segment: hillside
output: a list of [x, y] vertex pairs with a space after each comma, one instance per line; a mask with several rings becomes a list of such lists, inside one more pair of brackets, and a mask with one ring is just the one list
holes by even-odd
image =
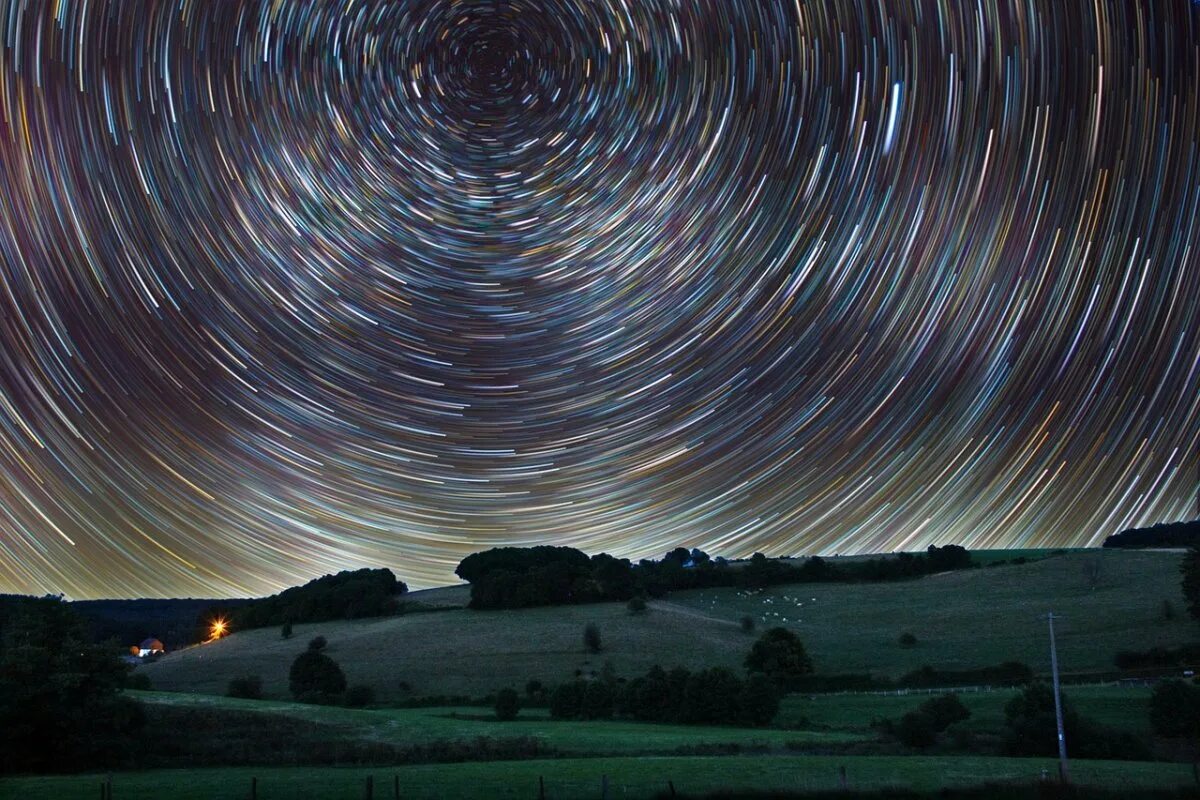
[[[1068, 552], [1031, 562], [937, 575], [911, 581], [882, 584], [802, 584], [775, 587], [756, 595], [729, 589], [674, 593], [641, 616], [630, 616], [622, 603], [512, 611], [470, 611], [452, 606], [467, 599], [462, 586], [412, 594], [411, 599], [448, 607], [444, 610], [379, 619], [296, 625], [293, 639], [282, 640], [277, 627], [237, 633], [221, 641], [177, 652], [140, 668], [159, 690], [220, 694], [231, 677], [258, 673], [268, 697], [285, 698], [289, 663], [316, 634], [329, 639], [328, 653], [341, 664], [350, 683], [369, 683], [383, 702], [428, 695], [482, 695], [504, 686], [522, 687], [531, 678], [552, 685], [612, 663], [619, 675], [632, 677], [656, 663], [668, 666], [738, 666], [753, 637], [739, 630], [738, 619], [753, 614], [760, 629], [779, 623], [800, 632], [820, 672], [870, 671], [895, 676], [923, 664], [949, 668], [979, 667], [1010, 659], [1023, 660], [1040, 672], [1047, 669], [1044, 613], [1051, 609], [1065, 617], [1060, 626], [1060, 655], [1065, 673], [1109, 670], [1116, 650], [1177, 644], [1194, 638], [1194, 624], [1186, 619], [1179, 594], [1178, 553], [1109, 551]], [[605, 651], [596, 657], [582, 652], [581, 631], [588, 621], [600, 626]], [[914, 649], [900, 648], [895, 639], [909, 630], [921, 641]], [[1178, 611], [1172, 621], [1162, 618], [1162, 601], [1170, 601]], [[1085, 567], [1098, 558], [1100, 567], [1095, 589]]]

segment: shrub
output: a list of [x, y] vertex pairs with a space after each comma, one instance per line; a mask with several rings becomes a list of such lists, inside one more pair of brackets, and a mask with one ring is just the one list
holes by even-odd
[[520, 698], [516, 690], [511, 688], [506, 688], [501, 690], [497, 693], [494, 708], [497, 719], [501, 721], [510, 721], [516, 719], [520, 710]]
[[903, 744], [909, 747], [924, 749], [936, 743], [938, 736], [955, 723], [970, 718], [970, 712], [954, 694], [947, 694], [924, 701], [917, 709], [903, 715], [896, 723], [885, 723], [884, 728], [889, 731]]
[[293, 628], [292, 624], [289, 620], [281, 626], [281, 638], [286, 640], [291, 638], [293, 634]]
[[1150, 705], [1150, 719], [1151, 725], [1156, 734], [1167, 738], [1187, 737], [1191, 738], [1200, 737], [1200, 687], [1181, 680], [1169, 680], [1158, 683], [1152, 694]]
[[257, 700], [262, 699], [262, 686], [260, 677], [256, 675], [248, 675], [230, 680], [227, 687], [226, 696], [234, 698]]
[[952, 725], [970, 718], [971, 714], [970, 710], [964, 705], [956, 694], [948, 693], [926, 701], [920, 706], [921, 710], [930, 716], [938, 732], [944, 731]]
[[525, 688], [526, 695], [532, 698], [543, 694], [545, 690], [543, 683], [539, 680], [535, 679], [531, 679], [526, 683]]
[[627, 605], [628, 612], [632, 615], [639, 615], [644, 614], [647, 610], [647, 601], [640, 595], [630, 599]]
[[309, 652], [319, 652], [325, 649], [327, 645], [327, 641], [325, 637], [320, 635], [310, 640], [308, 647]]
[[813, 673], [813, 666], [800, 639], [793, 632], [781, 627], [776, 627], [767, 631], [755, 642], [745, 660], [745, 667], [752, 673], [761, 673], [782, 686], [788, 686], [804, 676]]
[[739, 624], [742, 631], [746, 633], [753, 633], [756, 628], [756, 624], [754, 618], [748, 615], [746, 615], [741, 617]]
[[910, 632], [906, 632], [901, 634], [898, 640], [899, 645], [904, 648], [910, 648], [915, 647], [918, 641], [915, 635]]
[[595, 623], [587, 623], [584, 628], [583, 633], [583, 642], [585, 651], [594, 654], [602, 651], [602, 645], [600, 631], [598, 627]]
[[372, 704], [375, 699], [375, 695], [374, 691], [370, 686], [362, 684], [357, 684], [347, 688], [343, 701], [346, 706], [354, 708], [361, 708]]
[[345, 676], [336, 662], [318, 649], [311, 648], [294, 659], [289, 674], [289, 688], [295, 698], [303, 702], [333, 702], [346, 688]]

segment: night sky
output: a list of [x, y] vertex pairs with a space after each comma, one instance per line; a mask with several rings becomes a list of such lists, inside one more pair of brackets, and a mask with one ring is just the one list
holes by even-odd
[[445, 584], [462, 555], [492, 546], [552, 543], [640, 558], [683, 544], [730, 556], [868, 552], [954, 543], [970, 547], [1087, 546], [1126, 526], [1194, 517], [1200, 432], [1200, 9], [1184, 0], [95, 0], [0, 0], [0, 590], [75, 596], [258, 595], [341, 568], [388, 565], [413, 586]]

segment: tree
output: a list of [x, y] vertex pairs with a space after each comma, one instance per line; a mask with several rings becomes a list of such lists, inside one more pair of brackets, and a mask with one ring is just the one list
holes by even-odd
[[501, 721], [510, 721], [516, 719], [520, 710], [520, 698], [516, 690], [511, 688], [506, 688], [501, 690], [497, 693], [494, 708], [497, 719]]
[[793, 632], [781, 627], [777, 627], [768, 630], [755, 642], [745, 660], [745, 668], [752, 673], [761, 673], [783, 687], [791, 686], [799, 679], [813, 672], [813, 666], [800, 639]]
[[257, 675], [249, 675], [229, 680], [226, 696], [234, 698], [258, 700], [262, 698], [262, 685], [261, 678]]
[[970, 718], [970, 712], [955, 694], [946, 694], [925, 701], [916, 709], [905, 714], [895, 724], [885, 724], [902, 744], [907, 746], [924, 749], [936, 743], [938, 736], [953, 724]]
[[344, 674], [336, 662], [318, 649], [311, 648], [295, 658], [289, 673], [289, 688], [295, 698], [303, 702], [332, 703], [346, 690], [346, 680]]
[[1200, 621], [1200, 546], [1193, 546], [1186, 553], [1180, 567], [1182, 576], [1181, 587], [1189, 613], [1195, 620]]
[[606, 719], [612, 717], [614, 704], [612, 691], [608, 684], [598, 681], [585, 682], [580, 702], [580, 708], [579, 717], [589, 720], [598, 719]]
[[129, 669], [117, 659], [115, 647], [90, 643], [83, 620], [60, 598], [0, 597], [0, 771], [51, 772], [72, 769], [121, 766], [137, 751], [137, 735], [145, 719], [140, 703], [121, 695]]
[[970, 719], [971, 711], [962, 703], [957, 694], [949, 693], [925, 701], [919, 708], [929, 716], [938, 732], [944, 731], [953, 724]]
[[773, 721], [778, 712], [781, 701], [780, 694], [775, 684], [763, 674], [752, 675], [745, 681], [737, 703], [741, 723], [753, 726], [767, 726]]
[[286, 640], [291, 638], [293, 634], [293, 628], [292, 623], [289, 621], [283, 624], [281, 628], [281, 638]]
[[550, 715], [556, 719], [575, 719], [579, 717], [586, 683], [578, 680], [568, 683], [562, 684], [552, 693], [550, 704]]
[[1200, 687], [1176, 679], [1160, 682], [1153, 691], [1150, 704], [1150, 718], [1151, 726], [1158, 735], [1170, 738], [1200, 738]]
[[595, 623], [587, 623], [584, 628], [583, 633], [583, 641], [585, 651], [594, 654], [602, 652], [602, 645], [600, 631], [598, 627]]

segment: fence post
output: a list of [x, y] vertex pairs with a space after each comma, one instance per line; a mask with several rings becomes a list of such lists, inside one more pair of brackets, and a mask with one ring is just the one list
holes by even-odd
[[257, 800], [257, 777], [252, 775], [250, 786], [250, 800]]
[[373, 800], [373, 775], [367, 775], [365, 783], [365, 796], [366, 800]]
[[539, 776], [539, 800], [545, 800], [545, 791], [544, 776]]
[[609, 789], [608, 776], [606, 775], [602, 775], [601, 786], [601, 800], [608, 800], [609, 795], [608, 790]]
[[395, 800], [399, 800], [400, 796], [400, 785], [399, 778], [398, 774], [394, 776], [393, 786], [394, 788], [394, 796]]
[[670, 797], [674, 798], [678, 796], [672, 780], [668, 780], [668, 786], [670, 794]]
[[839, 767], [839, 788], [844, 791], [848, 789], [848, 784], [847, 771], [846, 767], [843, 765]]

